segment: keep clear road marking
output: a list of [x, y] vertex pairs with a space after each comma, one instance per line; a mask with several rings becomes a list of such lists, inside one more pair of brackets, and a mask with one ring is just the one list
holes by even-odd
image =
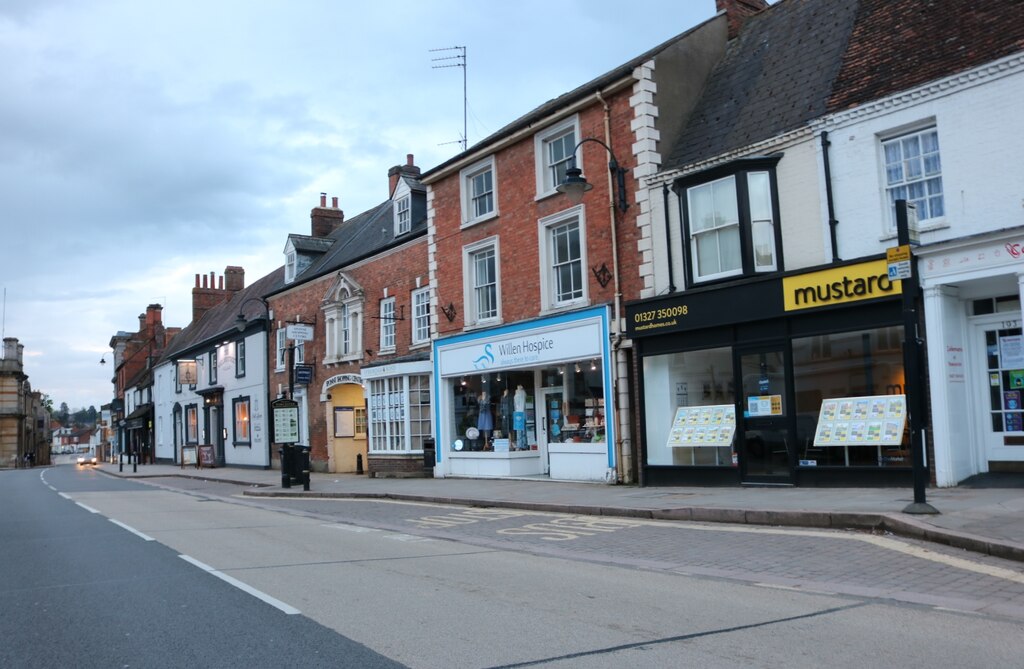
[[187, 555], [180, 554], [179, 557], [189, 563], [232, 585], [289, 615], [296, 615], [301, 613], [299, 610], [277, 599], [207, 565]]

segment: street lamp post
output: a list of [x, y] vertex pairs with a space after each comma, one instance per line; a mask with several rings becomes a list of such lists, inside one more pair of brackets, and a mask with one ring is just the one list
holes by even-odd
[[[928, 477], [923, 436], [925, 427], [923, 393], [921, 378], [921, 347], [923, 343], [918, 334], [917, 300], [919, 292], [919, 277], [916, 261], [911, 257], [911, 277], [902, 279], [902, 304], [904, 335], [903, 353], [905, 381], [904, 385], [909, 417], [913, 478], [914, 501], [903, 510], [909, 514], [939, 514], [938, 510], [926, 502], [926, 489]], [[908, 247], [912, 244], [910, 218], [915, 212], [914, 206], [905, 200], [895, 200], [897, 244]]]

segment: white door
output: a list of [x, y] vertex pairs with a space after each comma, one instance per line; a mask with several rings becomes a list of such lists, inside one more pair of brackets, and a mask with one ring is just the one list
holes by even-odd
[[552, 443], [562, 443], [561, 435], [564, 418], [562, 414], [563, 398], [563, 387], [548, 387], [540, 390], [538, 394], [538, 405], [536, 409], [538, 424], [538, 446], [545, 474], [550, 473], [550, 459], [548, 445]]
[[973, 414], [977, 422], [976, 430], [978, 447], [975, 453], [977, 471], [988, 471], [990, 461], [1024, 461], [1024, 336], [1019, 312], [1001, 314], [972, 322], [973, 363], [971, 367], [973, 396], [976, 405]]

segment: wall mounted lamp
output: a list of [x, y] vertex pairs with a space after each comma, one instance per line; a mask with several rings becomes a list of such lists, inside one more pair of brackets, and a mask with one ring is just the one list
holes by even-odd
[[[618, 191], [616, 201], [620, 210], [624, 212], [629, 208], [625, 188], [625, 178], [626, 170], [620, 167], [610, 147], [602, 141], [596, 138], [583, 138], [576, 146], [573, 151], [573, 156], [585, 142], [594, 142], [602, 146], [609, 154], [609, 170], [615, 178], [615, 183]], [[572, 166], [566, 169], [565, 180], [556, 187], [557, 191], [568, 195], [572, 203], [579, 203], [585, 193], [594, 187], [582, 175], [582, 170], [577, 167], [573, 158]]]

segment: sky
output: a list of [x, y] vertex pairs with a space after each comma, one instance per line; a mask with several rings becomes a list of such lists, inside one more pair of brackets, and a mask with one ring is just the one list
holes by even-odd
[[[283, 264], [283, 249], [289, 233], [309, 234], [309, 213], [326, 191], [350, 218], [388, 199], [387, 169], [405, 163], [409, 153], [424, 172], [461, 151], [465, 73], [468, 141], [471, 145], [538, 106], [597, 77], [715, 15], [715, 0], [588, 0], [467, 3], [463, 1], [364, 3], [324, 0], [2, 0], [0, 7], [0, 281], [3, 291], [2, 333], [24, 345], [24, 369], [33, 388], [74, 409], [105, 405], [113, 398], [110, 338], [119, 331], [135, 332], [148, 304], [161, 304], [164, 325], [184, 328], [191, 318], [191, 291], [197, 274], [221, 276], [228, 265], [244, 267], [246, 286]], [[437, 66], [457, 63], [452, 47], [466, 47], [466, 68]]]

